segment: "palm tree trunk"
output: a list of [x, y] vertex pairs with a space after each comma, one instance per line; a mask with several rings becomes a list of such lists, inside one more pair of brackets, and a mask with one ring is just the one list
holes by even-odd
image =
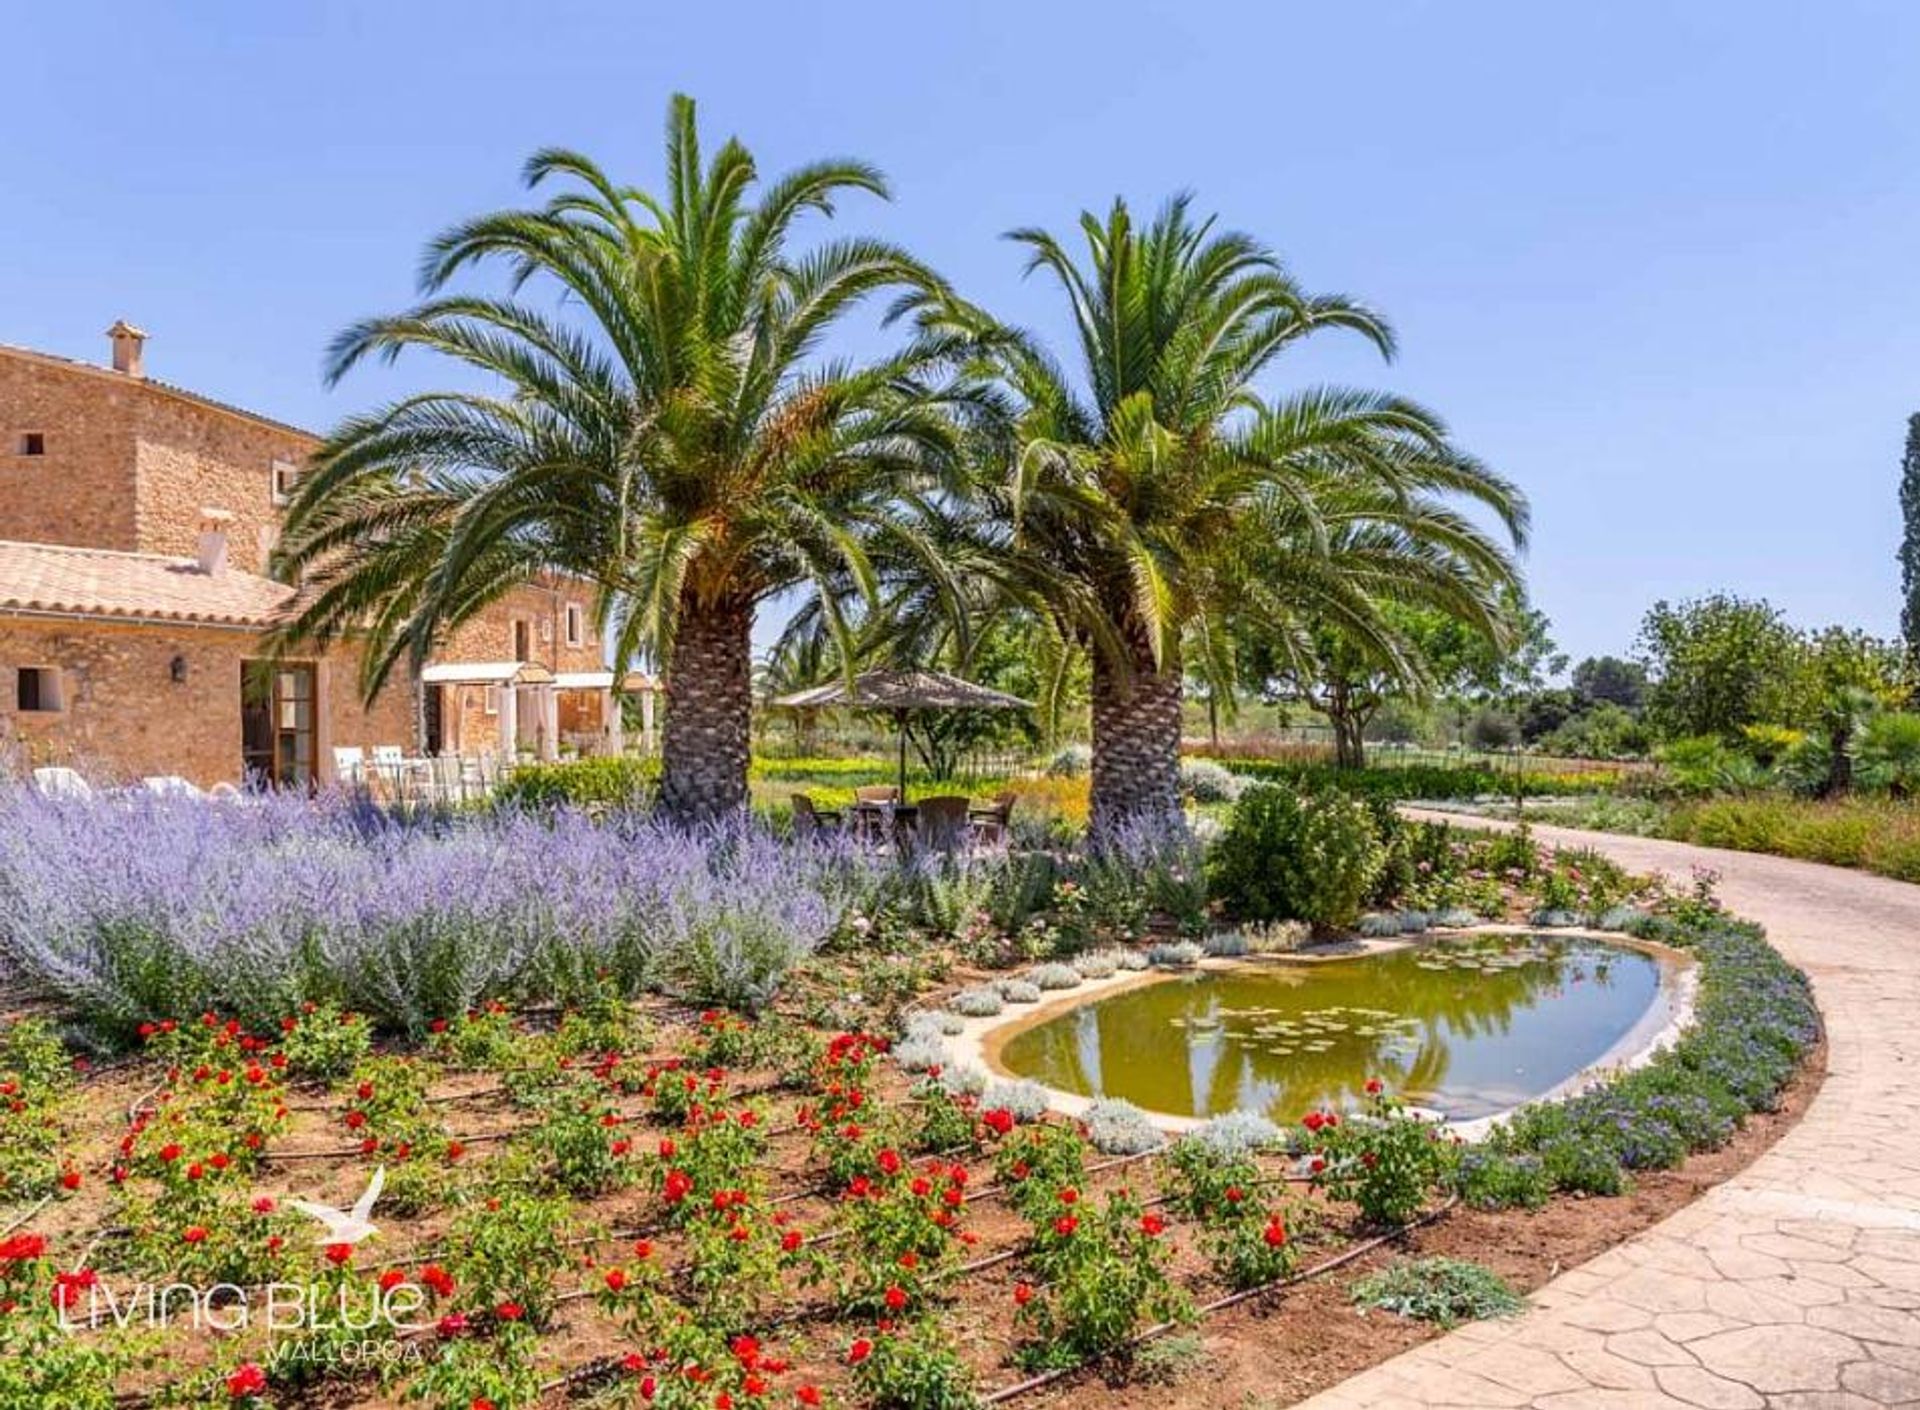
[[685, 825], [743, 816], [747, 810], [751, 725], [751, 602], [729, 599], [706, 603], [690, 592], [682, 594], [671, 654], [666, 667], [667, 710], [662, 738], [662, 809], [668, 817]]
[[1182, 670], [1177, 657], [1155, 663], [1141, 633], [1129, 633], [1132, 670], [1128, 672], [1102, 652], [1095, 651], [1092, 666], [1092, 774], [1089, 831], [1096, 843], [1126, 822], [1145, 819], [1173, 825], [1180, 821], [1179, 762], [1181, 731]]

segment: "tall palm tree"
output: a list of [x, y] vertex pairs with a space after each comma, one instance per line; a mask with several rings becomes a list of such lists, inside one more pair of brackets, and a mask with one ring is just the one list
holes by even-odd
[[[669, 702], [663, 734], [663, 804], [672, 816], [696, 822], [745, 809], [751, 701], [750, 636], [757, 605], [770, 596], [843, 574], [870, 592], [874, 541], [914, 531], [896, 509], [899, 496], [936, 490], [954, 471], [956, 438], [937, 383], [946, 349], [926, 335], [868, 363], [822, 360], [821, 341], [863, 298], [881, 291], [938, 296], [939, 280], [900, 248], [871, 239], [833, 239], [800, 254], [789, 247], [794, 222], [850, 191], [886, 196], [882, 175], [857, 160], [809, 164], [759, 189], [752, 156], [734, 139], [703, 162], [692, 100], [676, 95], [668, 111], [664, 194], [619, 184], [582, 154], [544, 149], [525, 166], [526, 184], [562, 187], [543, 207], [488, 214], [453, 227], [428, 248], [418, 307], [351, 327], [334, 344], [327, 376], [335, 381], [364, 358], [426, 349], [481, 373], [485, 389], [429, 392], [346, 421], [317, 453], [289, 515], [279, 561], [307, 578], [308, 597], [288, 639], [367, 632], [363, 688], [371, 695], [403, 661], [419, 666], [444, 634], [534, 572], [551, 568], [590, 580], [621, 666], [641, 652], [663, 661]], [[497, 263], [509, 274], [509, 296], [447, 292], [457, 275]]]
[[[1525, 534], [1526, 504], [1512, 486], [1452, 447], [1438, 418], [1410, 401], [1375, 393], [1321, 388], [1263, 401], [1255, 386], [1287, 348], [1321, 329], [1348, 329], [1391, 356], [1393, 337], [1381, 317], [1345, 297], [1307, 294], [1257, 241], [1192, 219], [1185, 196], [1172, 200], [1144, 230], [1118, 200], [1104, 219], [1082, 214], [1083, 258], [1040, 229], [1011, 232], [1029, 252], [1028, 271], [1046, 271], [1065, 296], [1079, 347], [1073, 374], [1029, 335], [1000, 327], [973, 307], [919, 300], [923, 326], [965, 330], [986, 350], [1010, 394], [1012, 429], [1004, 470], [979, 488], [1011, 527], [1009, 546], [1035, 602], [1079, 613], [1072, 628], [1093, 649], [1091, 826], [1097, 836], [1136, 816], [1177, 817], [1184, 637], [1196, 622], [1224, 616], [1246, 603], [1249, 566], [1295, 574], [1294, 590], [1360, 610], [1365, 593], [1341, 579], [1341, 561], [1315, 499], [1340, 486], [1373, 485], [1388, 497], [1464, 495], [1493, 510], [1517, 544]], [[1261, 541], [1293, 548], [1282, 560], [1247, 550]]]

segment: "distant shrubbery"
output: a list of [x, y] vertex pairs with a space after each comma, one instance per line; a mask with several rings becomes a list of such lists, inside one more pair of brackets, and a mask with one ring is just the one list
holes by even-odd
[[496, 793], [496, 802], [503, 807], [638, 807], [650, 801], [657, 788], [660, 767], [657, 758], [596, 757], [552, 763], [521, 765]]
[[1232, 760], [1232, 771], [1263, 782], [1282, 783], [1304, 791], [1338, 790], [1367, 797], [1396, 801], [1445, 801], [1514, 795], [1517, 782], [1529, 796], [1570, 795], [1604, 790], [1617, 785], [1619, 774], [1602, 769], [1562, 774], [1526, 773], [1517, 781], [1513, 772], [1474, 764], [1417, 764], [1341, 769], [1330, 764], [1283, 761]]

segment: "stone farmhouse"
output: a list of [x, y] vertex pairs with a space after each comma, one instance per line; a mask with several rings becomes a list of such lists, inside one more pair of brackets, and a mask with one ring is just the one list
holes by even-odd
[[392, 683], [368, 705], [357, 691], [358, 655], [352, 644], [267, 665], [260, 644], [295, 592], [266, 574], [288, 499], [317, 436], [147, 376], [142, 332], [123, 321], [110, 328], [111, 362], [101, 366], [0, 344], [0, 739], [36, 765], [66, 765], [119, 778], [182, 777], [197, 785], [318, 786], [354, 770], [360, 758], [505, 761], [624, 750], [629, 744], [619, 697], [639, 693], [650, 744], [654, 682], [633, 674], [617, 682], [606, 666], [587, 585], [557, 575], [521, 585], [452, 635], [418, 679]]

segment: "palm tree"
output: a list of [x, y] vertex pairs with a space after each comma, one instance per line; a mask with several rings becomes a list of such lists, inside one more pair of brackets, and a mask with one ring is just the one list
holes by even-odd
[[[872, 593], [870, 557], [877, 539], [913, 533], [895, 507], [902, 494], [933, 492], [954, 472], [956, 437], [936, 378], [946, 350], [927, 335], [868, 363], [820, 360], [821, 340], [869, 294], [940, 295], [938, 279], [899, 247], [869, 239], [834, 239], [799, 254], [788, 247], [795, 220], [848, 192], [887, 193], [880, 173], [857, 160], [818, 161], [773, 181], [748, 200], [758, 175], [750, 154], [734, 139], [703, 163], [692, 100], [676, 95], [668, 109], [664, 195], [619, 184], [582, 154], [541, 150], [525, 166], [527, 185], [563, 188], [541, 208], [488, 214], [453, 227], [431, 244], [422, 271], [423, 304], [349, 328], [334, 344], [327, 376], [335, 381], [364, 358], [426, 349], [481, 373], [487, 389], [428, 392], [345, 422], [317, 453], [289, 515], [279, 562], [307, 579], [306, 604], [285, 639], [367, 633], [363, 689], [371, 696], [404, 660], [417, 668], [444, 634], [534, 572], [556, 569], [590, 581], [621, 667], [641, 653], [663, 661], [669, 702], [663, 734], [663, 805], [689, 822], [741, 812], [746, 804], [751, 701], [750, 634], [758, 603], [842, 574]], [[500, 264], [510, 276], [509, 297], [447, 291], [469, 267]], [[550, 308], [529, 298], [536, 289], [559, 294]], [[835, 598], [829, 624], [845, 634]]]
[[[1491, 509], [1518, 543], [1525, 533], [1526, 505], [1513, 487], [1452, 447], [1438, 418], [1410, 401], [1375, 393], [1322, 388], [1262, 401], [1254, 386], [1288, 347], [1323, 328], [1354, 331], [1390, 357], [1393, 337], [1381, 317], [1344, 297], [1309, 294], [1252, 238], [1193, 221], [1185, 196], [1172, 200], [1146, 229], [1136, 228], [1125, 202], [1116, 201], [1104, 221], [1083, 213], [1084, 260], [1077, 262], [1053, 236], [1033, 228], [1010, 234], [1065, 295], [1078, 343], [1077, 378], [1022, 331], [1004, 329], [974, 307], [920, 300], [923, 326], [968, 331], [991, 358], [1010, 395], [1012, 430], [1003, 471], [978, 489], [1010, 527], [1009, 552], [1032, 602], [1073, 618], [1070, 629], [1093, 650], [1091, 826], [1097, 837], [1130, 817], [1177, 818], [1184, 638], [1197, 623], [1223, 620], [1249, 601], [1250, 567], [1291, 575], [1287, 592], [1361, 613], [1367, 591], [1348, 579], [1318, 499], [1342, 487], [1373, 486], [1382, 505], [1395, 498], [1464, 495]], [[1261, 543], [1290, 552], [1251, 551]]]

